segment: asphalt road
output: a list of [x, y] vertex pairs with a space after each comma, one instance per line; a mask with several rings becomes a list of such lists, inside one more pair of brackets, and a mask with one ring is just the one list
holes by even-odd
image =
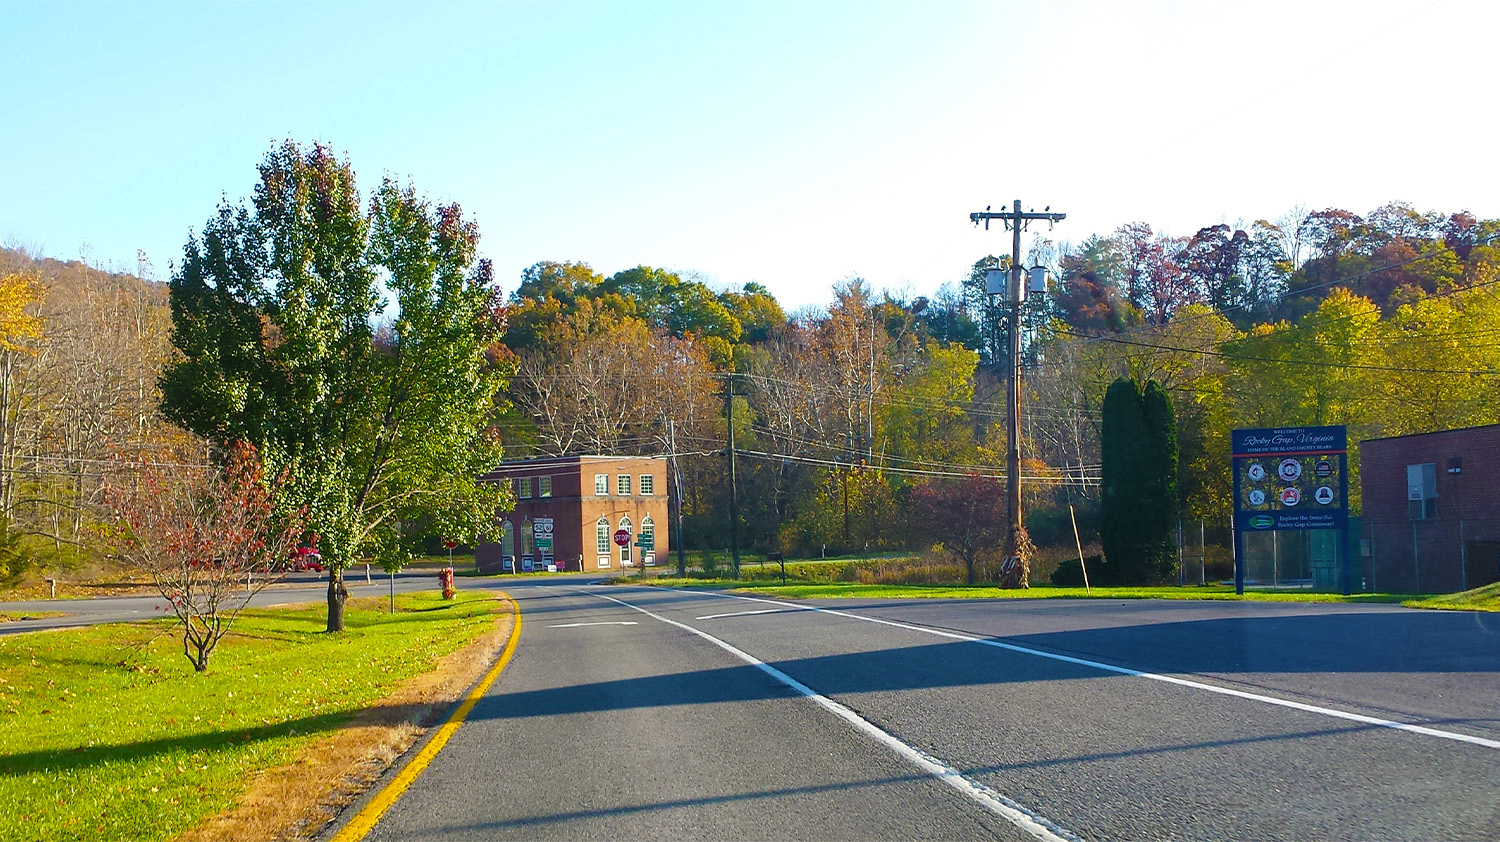
[[[119, 622], [125, 622], [170, 616], [170, 605], [159, 596], [124, 596], [116, 597], [0, 602], [0, 613], [13, 614], [61, 612], [64, 616], [12, 621], [0, 623], [0, 635]], [[255, 608], [326, 600], [327, 574], [307, 572], [287, 574], [282, 581], [259, 592], [248, 603]], [[390, 583], [384, 571], [374, 571], [367, 585], [362, 567], [346, 571], [346, 586], [353, 597], [381, 596], [390, 593]], [[399, 573], [395, 577], [396, 593], [436, 589], [438, 585], [435, 573], [428, 571]], [[459, 587], [472, 587], [475, 580], [462, 578], [457, 581]], [[485, 580], [485, 585], [494, 586], [493, 581]]]
[[[1126, 601], [814, 601], [800, 605], [646, 589], [518, 579], [502, 585], [519, 600], [525, 625], [514, 659], [433, 763], [378, 824], [369, 839], [610, 838], [984, 838], [1191, 839], [1493, 839], [1500, 836], [1500, 616], [1360, 606]], [[947, 783], [932, 774], [945, 766], [955, 773]]]

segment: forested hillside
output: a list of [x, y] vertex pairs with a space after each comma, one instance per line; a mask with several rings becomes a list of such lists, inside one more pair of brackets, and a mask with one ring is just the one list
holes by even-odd
[[178, 461], [195, 458], [186, 436], [159, 419], [156, 377], [171, 351], [166, 286], [125, 274], [106, 272], [75, 261], [66, 262], [36, 257], [18, 249], [0, 249], [0, 278], [25, 279], [32, 293], [24, 311], [39, 319], [39, 335], [5, 343], [0, 352], [0, 514], [42, 554], [43, 566], [72, 563], [87, 540], [96, 519], [100, 476], [112, 454], [122, 453]]
[[[725, 546], [725, 384], [733, 375], [743, 521], [754, 545], [797, 552], [914, 546], [924, 532], [910, 504], [913, 487], [966, 473], [1003, 474], [1003, 384], [996, 379], [1009, 345], [999, 313], [983, 295], [984, 269], [1008, 261], [985, 256], [966, 277], [927, 298], [877, 293], [856, 277], [838, 282], [826, 309], [787, 315], [762, 285], [717, 292], [697, 279], [646, 266], [605, 277], [580, 263], [539, 263], [528, 270], [511, 302], [506, 346], [518, 366], [501, 426], [511, 455], [597, 452], [682, 453], [687, 546]], [[1160, 382], [1173, 396], [1182, 450], [1180, 515], [1190, 523], [1227, 524], [1229, 513], [1228, 431], [1235, 426], [1348, 424], [1352, 440], [1500, 421], [1493, 394], [1500, 367], [1497, 222], [1391, 203], [1362, 216], [1345, 210], [1293, 211], [1276, 221], [1206, 226], [1190, 237], [1168, 237], [1139, 222], [1073, 244], [1032, 236], [1027, 263], [1051, 268], [1051, 292], [1028, 301], [1023, 342], [1027, 375], [1024, 406], [1030, 524], [1039, 542], [1071, 540], [1065, 506], [1074, 504], [1091, 524], [1097, 495], [1099, 411], [1107, 385], [1121, 374]]]
[[[983, 293], [984, 269], [1001, 261], [987, 256], [932, 296], [907, 299], [849, 277], [832, 285], [828, 306], [789, 314], [761, 284], [723, 290], [690, 275], [642, 265], [606, 276], [579, 262], [543, 262], [528, 268], [506, 306], [507, 332], [490, 357], [515, 373], [493, 420], [509, 458], [576, 453], [680, 454], [686, 546], [721, 550], [727, 542], [726, 387], [732, 380], [741, 516], [748, 547], [797, 553], [920, 546], [926, 534], [913, 495], [917, 488], [967, 474], [1003, 476], [1005, 325]], [[1066, 506], [1079, 510], [1088, 540], [1097, 518], [1100, 407], [1108, 384], [1121, 374], [1158, 381], [1173, 398], [1181, 448], [1181, 518], [1221, 526], [1229, 519], [1228, 431], [1237, 426], [1348, 424], [1352, 440], [1500, 421], [1494, 389], [1500, 376], [1500, 222], [1457, 213], [1424, 213], [1395, 202], [1362, 215], [1333, 209], [1241, 225], [1210, 225], [1190, 237], [1164, 237], [1142, 222], [1071, 244], [1032, 235], [1027, 262], [1050, 267], [1052, 288], [1027, 304], [1023, 409], [1029, 522], [1038, 543], [1072, 541]], [[30, 278], [39, 297], [26, 310], [39, 319], [40, 333], [0, 350], [0, 512], [38, 546], [65, 557], [85, 543], [102, 466], [119, 451], [175, 461], [202, 461], [191, 439], [160, 419], [157, 377], [173, 352], [164, 283], [0, 249], [0, 276]]]

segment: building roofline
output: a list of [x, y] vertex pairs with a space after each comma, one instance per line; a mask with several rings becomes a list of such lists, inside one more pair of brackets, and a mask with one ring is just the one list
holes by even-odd
[[508, 460], [490, 469], [492, 471], [508, 467], [515, 467], [535, 465], [564, 464], [582, 464], [595, 461], [615, 461], [658, 460], [665, 457], [658, 455], [643, 456], [631, 455], [616, 456], [597, 454], [579, 454], [575, 455], [537, 457], [517, 460]]
[[1360, 440], [1360, 444], [1372, 442], [1391, 441], [1410, 438], [1420, 437], [1437, 436], [1454, 433], [1462, 433], [1495, 428], [1500, 428], [1500, 423], [1468, 427], [1407, 434], [1396, 436], [1379, 437]]

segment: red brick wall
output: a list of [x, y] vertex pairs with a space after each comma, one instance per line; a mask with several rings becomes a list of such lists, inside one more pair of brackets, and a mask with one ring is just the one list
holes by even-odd
[[[1361, 442], [1362, 535], [1367, 588], [1387, 592], [1448, 592], [1500, 580], [1500, 560], [1495, 555], [1500, 543], [1500, 424]], [[1437, 498], [1435, 518], [1411, 521], [1407, 498], [1407, 465], [1435, 463], [1437, 481]], [[1461, 474], [1448, 473], [1450, 458], [1462, 459]]]
[[[650, 457], [578, 457], [510, 462], [485, 475], [484, 480], [513, 483], [524, 476], [532, 479], [532, 498], [518, 499], [514, 511], [497, 514], [496, 523], [509, 519], [516, 533], [516, 556], [522, 556], [522, 529], [528, 519], [551, 516], [554, 521], [554, 559], [561, 569], [578, 571], [581, 557], [583, 571], [599, 570], [596, 548], [596, 523], [601, 516], [609, 520], [611, 536], [624, 516], [630, 517], [632, 536], [638, 535], [643, 521], [649, 515], [655, 527], [655, 555], [658, 560], [666, 559], [670, 546], [665, 459]], [[476, 548], [476, 564], [482, 572], [500, 572], [502, 562], [498, 534]], [[537, 477], [552, 477], [552, 497], [537, 497]], [[595, 495], [595, 473], [608, 476], [608, 493]], [[630, 495], [618, 495], [618, 477], [622, 474], [630, 475]], [[619, 547], [610, 542], [609, 569], [619, 568]], [[652, 476], [653, 494], [640, 494], [640, 476]], [[631, 556], [638, 568], [641, 559], [632, 537]], [[535, 553], [536, 564], [541, 564], [541, 553]]]

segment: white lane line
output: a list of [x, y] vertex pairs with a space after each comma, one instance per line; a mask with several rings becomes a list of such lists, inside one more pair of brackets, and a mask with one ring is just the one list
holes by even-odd
[[[1396, 730], [1467, 743], [1493, 749], [1500, 749], [1500, 741], [1403, 722], [1368, 716], [1348, 711], [1308, 704], [1166, 675], [1137, 670], [1108, 663], [1054, 653], [988, 638], [941, 630], [836, 610], [798, 604], [806, 610], [899, 628], [955, 640], [970, 642], [1123, 675], [1138, 677], [1213, 693]], [[772, 604], [781, 604], [774, 600], [727, 594], [708, 594], [721, 597]]]
[[801, 610], [799, 609], [772, 608], [774, 609], [767, 609], [751, 610], [708, 615], [694, 618], [700, 620], [717, 619], [731, 617], [768, 614], [771, 613], [784, 613], [790, 610]]
[[590, 626], [621, 625], [638, 625], [637, 621], [600, 621], [598, 622], [585, 622], [549, 625], [547, 628], [572, 628]]
[[660, 621], [691, 633], [719, 647], [739, 659], [759, 669], [844, 720], [858, 730], [889, 748], [900, 756], [949, 786], [1038, 839], [1047, 842], [1081, 842], [1078, 837], [995, 791], [971, 779], [939, 760], [907, 744], [861, 717], [851, 709], [818, 693], [785, 673], [724, 641], [702, 631], [611, 596], [591, 592], [591, 595], [627, 607]]

